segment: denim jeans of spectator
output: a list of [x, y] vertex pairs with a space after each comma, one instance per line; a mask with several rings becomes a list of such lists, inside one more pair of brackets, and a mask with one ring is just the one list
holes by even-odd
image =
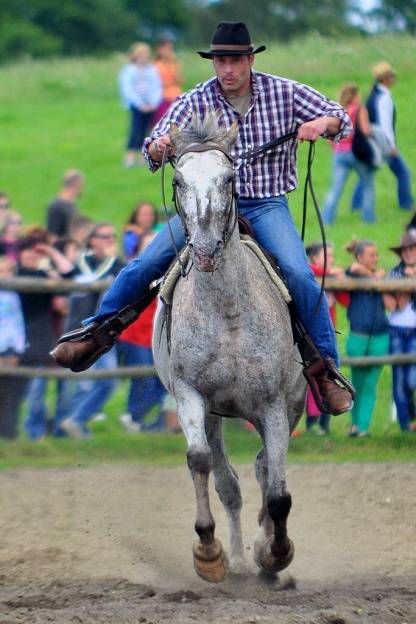
[[[275, 258], [283, 273], [296, 306], [299, 318], [311, 336], [322, 355], [331, 357], [338, 363], [335, 335], [330, 317], [326, 297], [322, 298], [318, 309], [320, 288], [309, 266], [303, 244], [294, 224], [285, 195], [263, 199], [238, 199], [239, 212], [249, 220], [259, 243]], [[165, 226], [138, 258], [129, 263], [119, 274], [103, 298], [98, 313], [83, 322], [87, 323], [108, 317], [145, 294], [150, 282], [163, 276], [175, 256], [168, 228]], [[178, 249], [182, 248], [185, 243], [184, 233], [179, 217], [175, 216], [170, 222]]]
[[148, 129], [151, 123], [153, 116], [153, 112], [143, 112], [131, 105], [130, 110], [130, 128], [127, 146], [127, 150], [140, 150]]
[[47, 378], [33, 378], [29, 383], [26, 397], [27, 407], [27, 416], [24, 425], [24, 429], [29, 439], [36, 440], [41, 438], [46, 435], [48, 426], [48, 413], [46, 405], [46, 395], [48, 380]]
[[[162, 403], [166, 393], [165, 389], [157, 376], [140, 378], [133, 378], [131, 379], [127, 405], [127, 411], [132, 417], [132, 421], [142, 424], [145, 416], [154, 406], [159, 406], [159, 416]], [[124, 341], [119, 341], [118, 347], [122, 364], [126, 366], [150, 366], [154, 365], [152, 350], [151, 348], [144, 347]], [[160, 425], [159, 418], [155, 421]]]
[[[410, 412], [413, 395], [416, 390], [416, 364], [407, 364], [405, 365], [395, 365], [392, 367], [393, 371], [393, 397], [397, 411], [397, 416], [400, 427], [404, 432], [410, 429]], [[416, 354], [416, 329], [410, 328], [395, 327], [391, 326], [389, 330], [390, 340], [390, 354]]]
[[65, 435], [59, 426], [60, 422], [70, 414], [74, 399], [74, 388], [75, 382], [64, 380], [57, 380], [56, 385], [56, 406], [54, 419], [50, 422], [46, 401], [48, 383], [48, 379], [44, 378], [35, 378], [30, 381], [28, 385], [27, 396], [27, 416], [24, 425], [25, 432], [30, 439], [35, 440], [41, 438], [51, 432], [54, 436], [61, 437]]
[[374, 170], [365, 164], [357, 159], [351, 151], [344, 152], [336, 152], [333, 154], [332, 169], [332, 181], [330, 190], [327, 197], [323, 212], [323, 219], [325, 224], [330, 224], [334, 223], [337, 215], [338, 204], [350, 173], [354, 171], [358, 173], [361, 186], [361, 200], [360, 207], [362, 210], [362, 217], [363, 221], [370, 223], [375, 221], [375, 203], [374, 180]]
[[[411, 176], [410, 171], [405, 161], [399, 153], [397, 156], [391, 156], [384, 159], [395, 176], [397, 181], [397, 192], [399, 207], [404, 210], [411, 210], [414, 205], [414, 201], [411, 189]], [[354, 191], [352, 201], [352, 209], [363, 209], [363, 189], [361, 179], [357, 184]]]
[[[76, 394], [76, 407], [70, 415], [78, 424], [84, 427], [91, 418], [100, 411], [115, 389], [118, 383], [116, 379], [81, 380], [77, 385]], [[118, 364], [116, 347], [114, 347], [100, 357], [90, 370], [101, 370], [116, 369]]]

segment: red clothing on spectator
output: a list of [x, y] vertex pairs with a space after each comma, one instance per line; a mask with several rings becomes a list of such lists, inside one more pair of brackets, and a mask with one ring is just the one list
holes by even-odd
[[[334, 152], [348, 152], [352, 150], [352, 145], [354, 130], [347, 137], [343, 138], [337, 143], [332, 143], [332, 147]], [[356, 121], [359, 108], [359, 104], [350, 104], [346, 109], [351, 120], [354, 129], [356, 126]]]
[[[330, 315], [334, 328], [336, 327], [336, 301], [345, 307], [348, 307], [349, 303], [349, 292], [336, 292], [326, 291]], [[315, 276], [322, 277], [324, 273], [323, 267], [318, 266], [314, 264], [310, 264], [312, 270]], [[331, 274], [326, 273], [327, 276]]]
[[139, 346], [147, 348], [151, 348], [152, 344], [153, 326], [154, 315], [155, 315], [157, 304], [157, 298], [149, 304], [149, 306], [141, 313], [140, 317], [124, 330], [120, 336], [120, 340]]

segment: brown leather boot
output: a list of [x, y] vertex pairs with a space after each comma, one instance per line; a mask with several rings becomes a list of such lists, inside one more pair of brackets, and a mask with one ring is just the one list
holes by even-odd
[[113, 347], [118, 337], [126, 327], [128, 327], [153, 300], [159, 291], [159, 282], [155, 282], [149, 289], [147, 293], [132, 304], [126, 306], [116, 314], [100, 322], [95, 322], [85, 327], [68, 332], [59, 338], [57, 346], [50, 354], [59, 365], [65, 368], [69, 368], [75, 372], [84, 371], [94, 364], [101, 356]]
[[87, 369], [98, 360], [99, 357], [110, 350], [114, 346], [117, 335], [111, 331], [106, 324], [93, 323], [85, 327], [64, 334], [59, 340], [57, 345], [50, 354], [59, 366], [68, 368], [75, 372], [80, 372]]
[[333, 415], [338, 415], [346, 412], [352, 409], [355, 392], [351, 383], [338, 370], [333, 361], [329, 358], [319, 358], [304, 369], [304, 373], [313, 394], [315, 401], [320, 409]]

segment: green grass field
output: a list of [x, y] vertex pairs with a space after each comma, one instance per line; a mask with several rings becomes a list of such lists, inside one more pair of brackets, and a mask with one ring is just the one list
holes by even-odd
[[[27, 62], [0, 67], [0, 190], [8, 191], [16, 209], [23, 213], [26, 224], [44, 224], [46, 206], [56, 193], [63, 170], [74, 167], [86, 172], [87, 189], [80, 201], [81, 211], [97, 220], [110, 220], [120, 229], [137, 201], [149, 200], [161, 206], [160, 176], [144, 169], [126, 170], [120, 167], [128, 118], [118, 102], [116, 75], [124, 60], [119, 54], [106, 59], [73, 59]], [[306, 82], [334, 99], [345, 82], [356, 81], [365, 95], [371, 83], [371, 65], [385, 58], [397, 69], [398, 80], [393, 92], [398, 111], [398, 144], [412, 170], [416, 172], [416, 150], [413, 115], [416, 105], [416, 40], [405, 36], [326, 40], [314, 35], [286, 46], [274, 45], [256, 59], [256, 67], [261, 70]], [[122, 434], [116, 419], [123, 410], [126, 384], [122, 384], [106, 408], [108, 422], [94, 425], [94, 440], [83, 444], [51, 440], [35, 445], [20, 439], [12, 444], [0, 444], [0, 466], [31, 465], [55, 465], [106, 460], [127, 460], [167, 462], [183, 461], [183, 437], [149, 436], [132, 439]], [[391, 395], [389, 370], [384, 369], [380, 384], [371, 440], [352, 441], [347, 439], [348, 416], [333, 419], [333, 433], [329, 440], [305, 435], [292, 441], [290, 457], [292, 461], [409, 460], [415, 458], [416, 436], [401, 436], [390, 422]], [[327, 229], [327, 237], [335, 244], [337, 264], [347, 266], [349, 259], [342, 246], [353, 236], [374, 240], [379, 245], [381, 265], [388, 269], [395, 261], [395, 256], [387, 248], [397, 243], [409, 215], [397, 207], [394, 180], [387, 168], [377, 174], [377, 223], [371, 226], [362, 223], [358, 214], [350, 212], [349, 205], [353, 184], [351, 179], [340, 206], [337, 224]], [[323, 202], [330, 179], [331, 149], [324, 141], [319, 141], [316, 150], [313, 178], [319, 201]], [[230, 423], [227, 433], [233, 456], [242, 461], [251, 459], [258, 444], [257, 437]], [[190, 51], [181, 53], [187, 88], [211, 76], [211, 64]], [[291, 207], [298, 225], [301, 218], [302, 190], [290, 194]], [[315, 217], [310, 209], [306, 241], [319, 240], [319, 231]], [[304, 179], [307, 145], [299, 148], [300, 188]], [[340, 348], [342, 353], [347, 330], [344, 312], [339, 312]]]

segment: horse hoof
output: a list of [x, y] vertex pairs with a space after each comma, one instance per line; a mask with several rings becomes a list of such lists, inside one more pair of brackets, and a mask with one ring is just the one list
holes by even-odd
[[197, 574], [202, 578], [207, 581], [215, 583], [222, 582], [226, 577], [228, 569], [228, 563], [227, 558], [220, 541], [216, 537], [211, 545], [205, 545], [200, 542], [195, 543], [193, 547], [194, 565]]
[[289, 549], [286, 554], [278, 557], [274, 555], [271, 549], [272, 544], [274, 541], [274, 536], [270, 536], [262, 546], [258, 554], [257, 561], [258, 565], [262, 568], [262, 570], [268, 574], [273, 574], [279, 572], [289, 566], [293, 559], [295, 550], [293, 542], [289, 539]]

